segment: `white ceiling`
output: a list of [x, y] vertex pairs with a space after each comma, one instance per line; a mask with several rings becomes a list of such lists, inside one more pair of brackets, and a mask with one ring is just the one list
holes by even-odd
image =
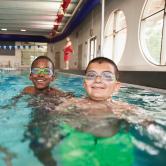
[[[59, 13], [64, 0], [0, 0], [0, 34], [14, 34], [42, 36], [49, 37], [51, 31], [52, 31], [57, 19], [57, 13]], [[65, 12], [62, 20], [58, 25], [58, 29], [56, 29], [56, 36], [58, 33], [62, 33], [76, 11], [79, 7], [82, 2], [82, 0], [71, 0], [71, 1]], [[19, 30], [24, 29], [28, 30], [26, 32], [22, 32]], [[7, 28], [7, 31], [2, 31], [1, 29], [3, 28]]]

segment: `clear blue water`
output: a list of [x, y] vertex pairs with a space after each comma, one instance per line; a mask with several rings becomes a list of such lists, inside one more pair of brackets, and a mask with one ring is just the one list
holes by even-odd
[[[155, 124], [144, 126], [134, 123], [144, 117], [144, 115], [140, 115], [137, 117], [126, 115], [126, 118], [132, 121], [129, 123], [112, 118], [108, 118], [104, 121], [94, 121], [90, 123], [85, 120], [77, 114], [65, 116], [49, 113], [39, 107], [43, 100], [49, 100], [56, 103], [57, 99], [44, 98], [36, 100], [31, 96], [23, 96], [16, 102], [12, 98], [20, 94], [23, 88], [32, 84], [28, 79], [27, 73], [14, 72], [5, 74], [1, 72], [0, 75], [0, 166], [51, 166], [55, 165], [62, 166], [115, 166], [119, 165], [124, 166], [154, 166], [158, 165], [162, 166], [166, 165], [166, 109], [166, 95], [152, 92], [147, 90], [130, 87], [122, 87], [119, 93], [114, 96], [114, 99], [124, 101], [144, 109], [147, 116], [151, 117], [155, 122]], [[77, 97], [81, 97], [87, 95], [82, 87], [82, 79], [79, 77], [58, 74], [56, 80], [51, 84], [67, 92], [73, 92]], [[104, 137], [99, 137], [83, 130], [77, 130], [84, 128], [92, 129], [95, 126], [99, 126], [94, 132], [98, 134], [103, 133], [107, 136]], [[75, 128], [66, 122], [70, 121], [74, 124]], [[109, 122], [110, 126], [107, 125]]]

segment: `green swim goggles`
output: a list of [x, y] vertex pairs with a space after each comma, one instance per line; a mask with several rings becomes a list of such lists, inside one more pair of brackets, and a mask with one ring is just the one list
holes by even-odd
[[50, 68], [32, 68], [31, 71], [32, 74], [38, 74], [49, 75], [53, 75], [53, 70]]

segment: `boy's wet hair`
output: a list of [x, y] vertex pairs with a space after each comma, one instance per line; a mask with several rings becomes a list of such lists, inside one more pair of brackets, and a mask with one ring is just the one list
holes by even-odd
[[88, 64], [86, 68], [85, 73], [85, 75], [89, 67], [92, 63], [99, 63], [100, 64], [106, 62], [110, 64], [114, 67], [114, 69], [116, 80], [120, 79], [119, 78], [119, 71], [117, 65], [116, 66], [115, 62], [108, 58], [104, 57], [97, 57], [93, 59], [88, 63]]
[[54, 74], [54, 63], [53, 62], [49, 57], [45, 56], [39, 56], [32, 62], [31, 67], [31, 71], [33, 67], [35, 63], [35, 62], [41, 59], [44, 59], [49, 61], [52, 65], [53, 72]]

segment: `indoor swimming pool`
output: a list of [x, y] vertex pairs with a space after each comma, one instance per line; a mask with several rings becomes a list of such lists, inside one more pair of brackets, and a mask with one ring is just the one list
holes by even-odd
[[[54, 108], [59, 99], [42, 96], [39, 97], [35, 96], [24, 95], [18, 99], [16, 98], [22, 91], [24, 87], [32, 84], [28, 77], [28, 73], [18, 71], [2, 72], [1, 70], [0, 77], [0, 161], [0, 166], [56, 166], [141, 166], [166, 166], [166, 94], [154, 92], [139, 88], [123, 86], [118, 93], [113, 96], [114, 99], [124, 101], [139, 107], [143, 110], [143, 114], [137, 116], [132, 114], [124, 114], [123, 119], [118, 119], [109, 115], [100, 120], [95, 118], [91, 121], [86, 119], [76, 112], [63, 114], [52, 112], [46, 112], [44, 105], [50, 107], [54, 104]], [[56, 74], [57, 79], [53, 82], [51, 86], [55, 86], [66, 92], [73, 92], [75, 96], [79, 98], [87, 95], [82, 87], [83, 77], [58, 73]], [[152, 123], [139, 124], [140, 120], [145, 118], [145, 116], [152, 120]], [[90, 129], [94, 131], [91, 134]], [[103, 136], [99, 136], [102, 132]]]

